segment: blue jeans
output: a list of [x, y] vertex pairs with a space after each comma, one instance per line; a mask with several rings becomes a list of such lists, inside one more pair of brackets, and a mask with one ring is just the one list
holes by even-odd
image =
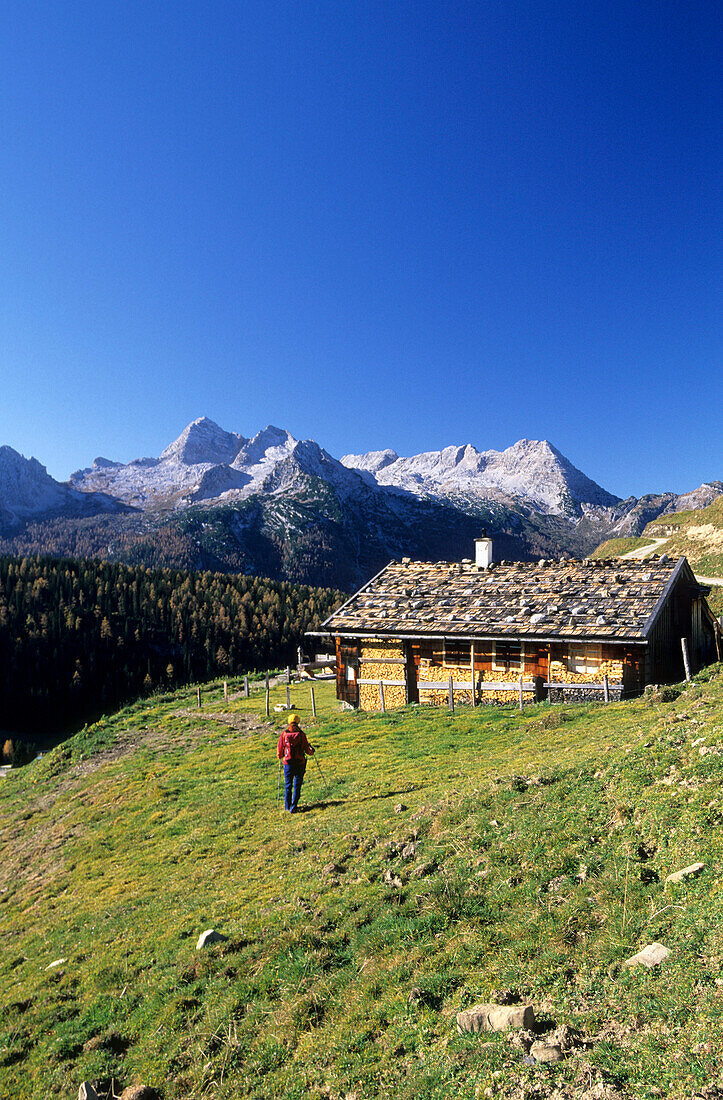
[[303, 782], [306, 766], [306, 760], [284, 764], [285, 792], [285, 809], [292, 813], [296, 812]]

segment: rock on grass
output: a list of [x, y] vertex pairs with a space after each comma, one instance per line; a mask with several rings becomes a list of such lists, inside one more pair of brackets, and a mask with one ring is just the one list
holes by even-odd
[[502, 1005], [481, 1003], [474, 1006], [457, 1014], [456, 1019], [458, 1034], [492, 1032], [513, 1029], [533, 1029], [535, 1022], [534, 1010], [532, 1005]]
[[202, 933], [199, 937], [196, 947], [197, 950], [201, 950], [208, 945], [217, 942], [223, 942], [227, 939], [225, 936], [213, 929], [208, 929]]
[[659, 965], [667, 958], [670, 953], [669, 949], [659, 943], [655, 942], [646, 946], [639, 952], [624, 962], [625, 967], [641, 965], [649, 969]]

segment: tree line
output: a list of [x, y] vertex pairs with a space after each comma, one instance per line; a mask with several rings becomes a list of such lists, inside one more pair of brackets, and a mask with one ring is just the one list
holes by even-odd
[[344, 599], [342, 592], [243, 575], [150, 568], [91, 560], [0, 557], [0, 729], [37, 733], [56, 733], [94, 719], [146, 693], [294, 662], [305, 631], [314, 629]]

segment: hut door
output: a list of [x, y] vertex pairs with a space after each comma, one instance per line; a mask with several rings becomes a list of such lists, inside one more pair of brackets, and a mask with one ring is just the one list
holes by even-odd
[[549, 649], [539, 645], [535, 649], [531, 650], [525, 661], [527, 672], [532, 674], [535, 685], [535, 694], [537, 702], [543, 700], [547, 697], [547, 691], [544, 686], [545, 682], [549, 680], [549, 670], [550, 662]]
[[339, 699], [348, 703], [356, 708], [359, 704], [359, 647], [355, 645], [349, 645], [341, 644], [339, 651], [337, 694]]

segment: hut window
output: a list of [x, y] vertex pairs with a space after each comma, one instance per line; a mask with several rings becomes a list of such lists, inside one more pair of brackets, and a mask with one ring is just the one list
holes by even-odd
[[494, 642], [493, 669], [500, 671], [519, 671], [522, 666], [523, 645], [519, 642]]
[[442, 657], [442, 664], [446, 667], [469, 667], [470, 663], [470, 644], [460, 643], [453, 641], [445, 640], [443, 644]]
[[580, 674], [593, 674], [598, 672], [601, 660], [601, 647], [593, 645], [570, 645], [568, 650], [567, 667], [569, 672]]

